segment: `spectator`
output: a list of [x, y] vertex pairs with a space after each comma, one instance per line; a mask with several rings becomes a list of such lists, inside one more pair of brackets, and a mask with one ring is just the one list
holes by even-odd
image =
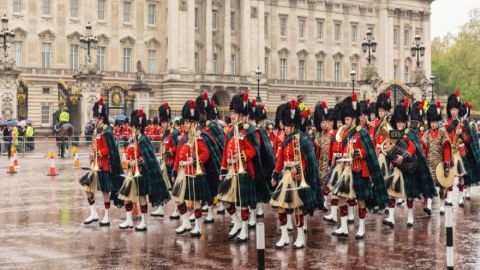
[[31, 123], [28, 123], [27, 126], [25, 134], [26, 136], [27, 141], [26, 148], [27, 151], [31, 151], [34, 150], [34, 130]]
[[5, 127], [3, 130], [3, 138], [5, 142], [6, 146], [6, 148], [8, 159], [10, 159], [11, 155], [12, 137], [12, 131], [11, 127]]

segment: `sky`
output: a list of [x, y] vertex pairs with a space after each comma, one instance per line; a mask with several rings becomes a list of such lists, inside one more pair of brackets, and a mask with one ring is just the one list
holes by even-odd
[[432, 38], [440, 36], [443, 36], [449, 32], [455, 34], [459, 32], [458, 28], [469, 20], [469, 11], [475, 8], [480, 8], [480, 0], [435, 0], [431, 6], [432, 10], [431, 25], [431, 32]]

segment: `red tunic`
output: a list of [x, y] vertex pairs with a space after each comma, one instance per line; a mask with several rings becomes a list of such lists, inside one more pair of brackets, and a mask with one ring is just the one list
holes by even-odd
[[[170, 133], [166, 135], [164, 140], [162, 142], [162, 154], [165, 158], [165, 164], [168, 166], [173, 166], [176, 153], [176, 149], [177, 150], [174, 142], [173, 137], [171, 133]], [[168, 149], [171, 154], [170, 158], [169, 156], [168, 158], [165, 154]]]
[[102, 127], [101, 132], [97, 134], [96, 141], [97, 152], [99, 152], [100, 156], [97, 160], [99, 169], [104, 172], [109, 172], [110, 170], [109, 157], [110, 159], [110, 150], [106, 141], [104, 134], [104, 130]]
[[[239, 142], [240, 151], [244, 153], [246, 161], [242, 160], [244, 168], [248, 172], [252, 179], [256, 178], [254, 168], [253, 159], [256, 155], [256, 151], [253, 145], [245, 135], [246, 131], [243, 129], [239, 130], [240, 135]], [[234, 168], [237, 172], [238, 168], [238, 163], [235, 159], [235, 155], [238, 151], [236, 148], [236, 138], [233, 134], [230, 139], [231, 140], [226, 141], [222, 157], [222, 164], [221, 168], [226, 170], [229, 166], [229, 162], [234, 165]], [[227, 139], [232, 131], [233, 133], [233, 128], [230, 128], [226, 136]]]
[[[295, 161], [294, 156], [294, 150], [295, 148], [294, 143], [295, 145], [293, 138], [288, 144], [286, 147], [281, 147], [279, 148], [277, 153], [278, 155], [275, 167], [274, 172], [280, 173], [286, 166], [294, 166], [293, 162]], [[302, 166], [305, 171], [306, 167], [306, 161], [302, 153], [301, 157], [302, 161]], [[287, 164], [291, 162], [291, 165]]]
[[114, 132], [114, 137], [117, 141], [121, 136], [121, 126], [114, 126], [113, 130]]
[[154, 129], [153, 125], [148, 125], [150, 126], [146, 126], [144, 132], [144, 133], [151, 141], [153, 138], [153, 127]]
[[133, 132], [132, 128], [129, 126], [125, 126], [123, 127], [122, 128], [122, 136], [128, 138], [130, 138], [132, 136]]
[[[361, 172], [363, 178], [367, 178], [370, 176], [367, 165], [366, 160], [366, 151], [361, 141], [360, 132], [355, 132], [353, 136], [350, 137], [349, 141], [352, 145], [353, 150], [359, 149], [361, 155], [360, 159], [353, 159], [352, 164], [352, 172]], [[347, 142], [343, 148], [340, 141], [340, 147], [342, 147], [342, 153], [344, 157], [348, 157], [349, 143]], [[349, 134], [351, 130], [345, 129], [341, 135], [342, 140]]]
[[285, 136], [282, 130], [277, 130], [275, 136], [275, 140], [273, 144], [272, 144], [274, 152], [274, 156], [277, 158], [277, 152], [278, 152], [281, 147], [282, 149], [283, 143]]
[[[136, 158], [138, 163], [141, 160], [143, 160], [143, 155], [142, 157], [141, 151], [138, 145], [138, 141], [137, 141], [135, 146], [132, 144], [130, 144], [127, 148], [126, 152], [127, 160], [131, 161], [135, 161], [135, 148], [136, 150]], [[131, 169], [132, 173], [134, 173], [136, 172], [136, 168], [134, 167], [129, 168]], [[142, 171], [142, 167], [140, 166], [139, 165], [139, 169], [140, 173]]]
[[[185, 173], [189, 175], [195, 175], [196, 164], [193, 162], [192, 155], [195, 155], [194, 150], [194, 145], [187, 142], [178, 147], [178, 150], [175, 158], [173, 170], [177, 171], [181, 166], [185, 166]], [[198, 157], [201, 164], [204, 164], [209, 158], [209, 153], [208, 149], [201, 137], [197, 138], [198, 152]], [[183, 136], [181, 140], [184, 140]]]
[[336, 135], [338, 131], [339, 130], [333, 130], [332, 133], [332, 139], [330, 147], [329, 155], [329, 159], [330, 159], [332, 163], [338, 158], [342, 158], [341, 157], [343, 154], [343, 150], [341, 142], [336, 140]]
[[[461, 130], [462, 128], [463, 144], [462, 142], [459, 146], [460, 155], [463, 157], [465, 156], [467, 152], [467, 148], [464, 145], [469, 143], [469, 136], [465, 128], [462, 123]], [[447, 122], [444, 127], [449, 135], [450, 141], [452, 144], [453, 145], [456, 132], [456, 129], [452, 129], [452, 131], [450, 132], [448, 132], [449, 127], [452, 125], [454, 120], [451, 118], [450, 117], [447, 121]], [[457, 126], [458, 129], [458, 126], [460, 123]]]

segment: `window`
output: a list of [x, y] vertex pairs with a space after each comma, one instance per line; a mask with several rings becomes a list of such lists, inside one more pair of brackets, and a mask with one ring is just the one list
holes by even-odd
[[287, 25], [287, 18], [285, 17], [280, 17], [280, 36], [285, 37], [287, 34], [286, 23]]
[[123, 17], [124, 23], [128, 23], [130, 22], [131, 8], [131, 2], [125, 1], [123, 7]]
[[78, 17], [78, 0], [71, 0], [71, 4], [70, 9], [71, 13], [71, 17], [75, 18]]
[[298, 73], [299, 71], [298, 79], [301, 81], [305, 80], [305, 60], [299, 60], [299, 66]]
[[334, 77], [335, 82], [340, 82], [341, 80], [341, 63], [339, 62], [335, 62], [334, 69], [334, 75], [335, 79]]
[[300, 19], [299, 22], [299, 38], [304, 38], [305, 36], [305, 19]]
[[265, 39], [268, 35], [268, 16], [265, 16], [264, 19], [264, 29]]
[[422, 32], [423, 32], [421, 28], [416, 28], [415, 34], [418, 35], [422, 36]]
[[404, 82], [407, 83], [409, 82], [409, 68], [410, 67], [406, 66], [404, 68]]
[[156, 62], [157, 64], [156, 55], [156, 50], [148, 50], [148, 73], [152, 73], [150, 74], [156, 73]]
[[351, 70], [353, 70], [357, 73], [355, 74], [359, 74], [358, 69], [358, 64], [356, 63], [352, 63], [351, 66]]
[[339, 42], [341, 39], [341, 23], [335, 23], [334, 26], [334, 37], [335, 41]]
[[13, 51], [14, 60], [17, 66], [22, 66], [22, 42], [16, 41], [15, 40], [14, 47], [14, 53]]
[[22, 0], [13, 0], [13, 9], [14, 13], [21, 13], [22, 11]]
[[105, 4], [106, 0], [98, 0], [98, 4], [97, 17], [98, 20], [105, 20]]
[[50, 122], [50, 107], [47, 105], [42, 105], [41, 110], [41, 123], [44, 124], [49, 124]]
[[50, 94], [50, 88], [42, 88], [42, 93], [46, 95]]
[[50, 16], [51, 14], [51, 5], [50, 0], [43, 0], [42, 3], [42, 14], [45, 15]]
[[195, 8], [195, 19], [194, 17], [195, 23], [195, 28], [198, 29], [199, 23], [199, 15], [198, 8]]
[[217, 29], [217, 12], [218, 11], [214, 10], [212, 12], [212, 30], [216, 31]]
[[97, 64], [99, 69], [101, 70], [105, 70], [105, 52], [106, 48], [104, 47], [98, 47], [97, 50]]
[[156, 23], [156, 5], [154, 4], [149, 4], [148, 7], [148, 24], [151, 25], [155, 25]]
[[317, 81], [323, 81], [324, 79], [324, 65], [323, 61], [317, 61], [316, 74]]
[[130, 48], [124, 48], [123, 51], [123, 72], [130, 72], [131, 70], [131, 55], [132, 49]]
[[214, 74], [218, 74], [219, 73], [219, 69], [218, 56], [217, 54], [213, 54], [213, 70]]
[[193, 57], [195, 57], [194, 61], [195, 63], [194, 62], [195, 66], [195, 71], [197, 74], [200, 73], [199, 60], [199, 53], [197, 52], [195, 52], [195, 56]]
[[398, 46], [399, 42], [398, 43], [399, 39], [399, 32], [398, 27], [394, 27], [393, 34], [393, 40], [394, 46]]
[[269, 73], [267, 72], [269, 72], [268, 65], [268, 57], [265, 57], [265, 64], [264, 62], [265, 66], [265, 76], [267, 77]]
[[47, 69], [45, 68], [50, 68], [51, 64], [51, 43], [42, 43], [42, 68]]
[[398, 66], [399, 65], [395, 64], [393, 70], [393, 76], [394, 80], [396, 80], [397, 82], [398, 78]]
[[324, 23], [323, 21], [317, 21], [316, 28], [316, 37], [318, 40], [322, 40], [323, 38], [324, 29], [323, 31]]
[[232, 32], [235, 32], [235, 12], [231, 12], [230, 15], [230, 28]]
[[357, 24], [353, 24], [351, 27], [351, 42], [353, 43], [357, 43], [358, 30], [358, 26]]
[[236, 75], [236, 55], [234, 54], [231, 55], [230, 70], [232, 75]]
[[280, 61], [280, 80], [286, 80], [286, 71], [287, 59], [285, 58], [281, 58]]
[[404, 46], [407, 47], [409, 46], [410, 40], [410, 34], [409, 30], [404, 30]]
[[70, 69], [75, 70], [79, 68], [79, 45], [75, 45], [77, 44], [73, 45], [70, 45]]

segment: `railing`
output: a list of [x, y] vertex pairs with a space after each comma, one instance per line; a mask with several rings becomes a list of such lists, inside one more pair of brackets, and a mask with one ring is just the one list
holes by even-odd
[[273, 79], [269, 79], [268, 78], [267, 83], [273, 85], [288, 85], [309, 86], [314, 86], [333, 87], [344, 88], [351, 87], [351, 83], [347, 82], [339, 82], [325, 81], [321, 81], [293, 80], [283, 80]]

